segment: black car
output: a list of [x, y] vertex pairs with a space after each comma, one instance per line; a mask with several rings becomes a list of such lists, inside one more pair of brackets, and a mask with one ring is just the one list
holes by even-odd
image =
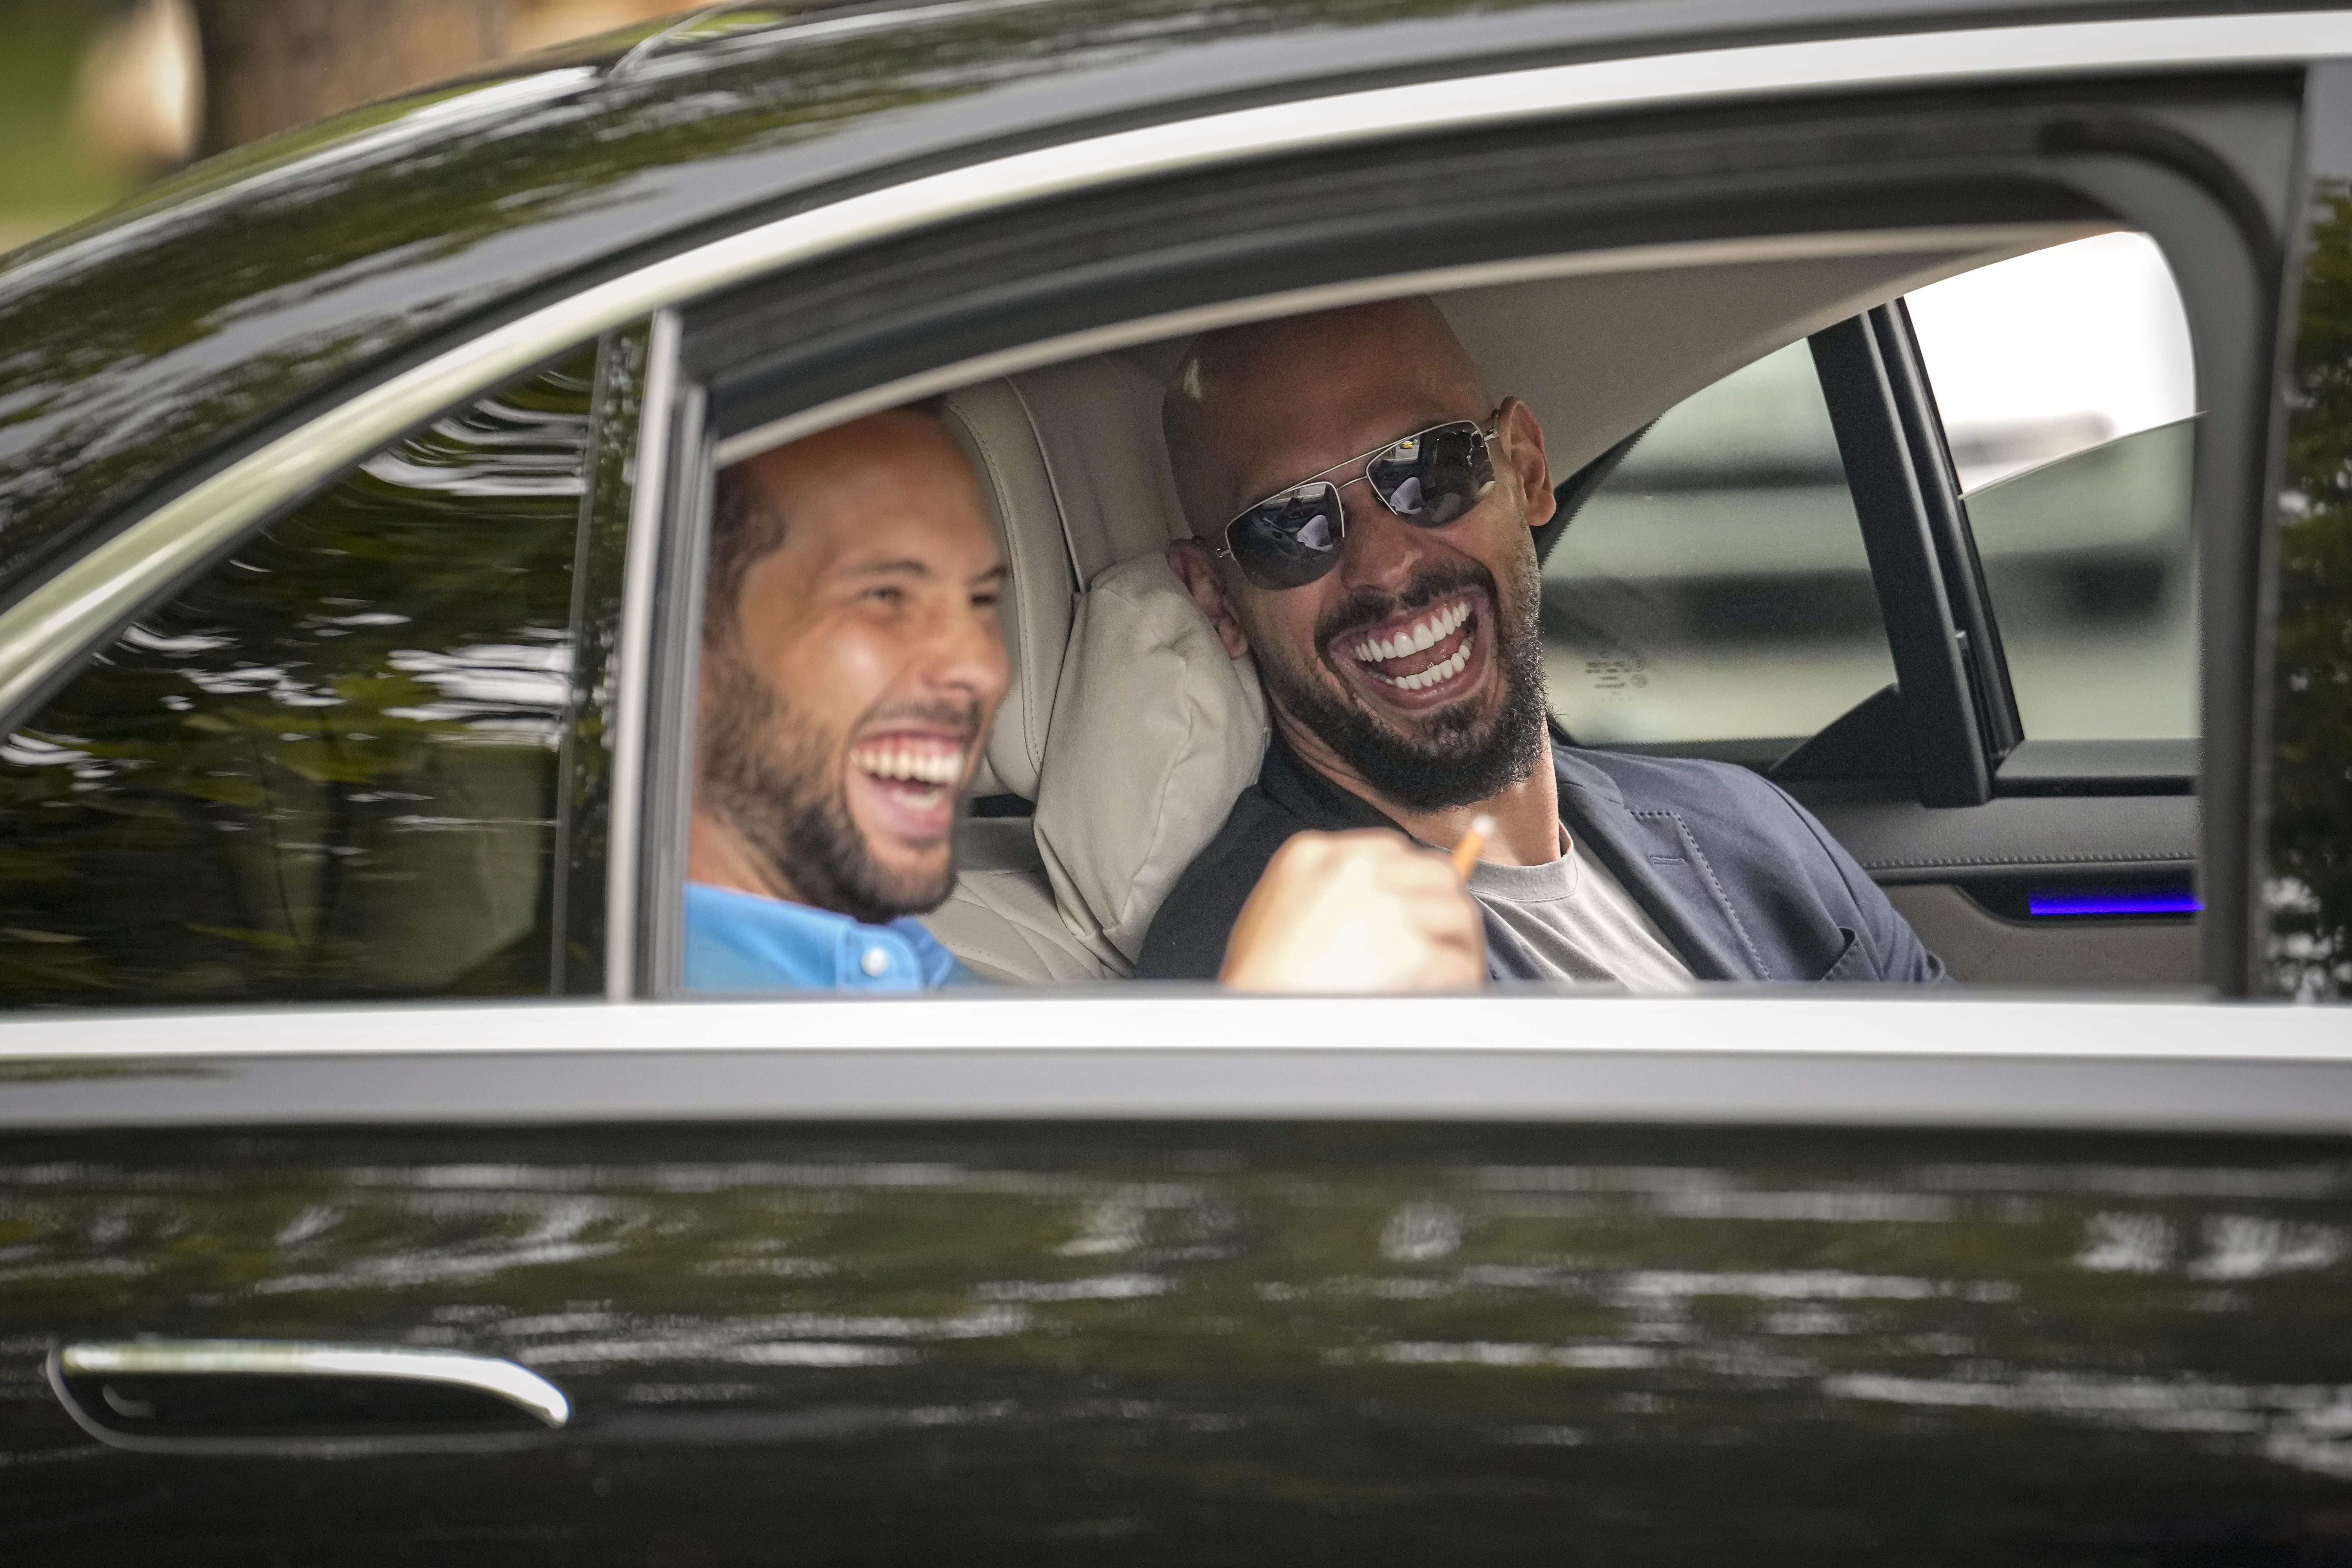
[[[347, 116], [215, 161], [0, 267], [0, 1549], [10, 1562], [1816, 1561], [2319, 1563], [2352, 1557], [2352, 13], [2145, 5], [973, 1], [925, 6], [719, 7]], [[1203, 329], [1402, 294], [1432, 297], [1486, 376], [1542, 416], [1562, 503], [1540, 542], [1554, 722], [1581, 743], [1747, 765], [1808, 805], [1945, 960], [1958, 985], [1823, 990], [1791, 973], [1645, 998], [1567, 988], [1403, 999], [1249, 997], [1127, 980], [1150, 912], [1257, 763], [1264, 713], [1112, 619], [1105, 597], [1181, 531], [1156, 416], [1162, 379]], [[702, 552], [718, 467], [859, 414], [929, 398], [972, 460], [1013, 572], [1002, 621], [1015, 671], [935, 933], [992, 985], [908, 999], [688, 999], [678, 957]]]

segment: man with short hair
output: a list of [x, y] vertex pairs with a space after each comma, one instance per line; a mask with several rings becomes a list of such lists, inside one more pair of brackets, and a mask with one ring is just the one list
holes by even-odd
[[[937, 908], [954, 886], [953, 829], [1009, 673], [995, 605], [1006, 574], [971, 466], [935, 417], [907, 408], [861, 419], [733, 465], [719, 478], [708, 569], [686, 901], [685, 983], [694, 989], [911, 992], [972, 978], [911, 915]], [[1253, 937], [1209, 973], [1247, 988], [1344, 990], [1475, 986], [1486, 971], [1479, 921], [1447, 862], [1382, 833], [1307, 835], [1253, 877]]]
[[1163, 405], [1170, 458], [1195, 538], [1171, 545], [1168, 558], [1234, 658], [1253, 653], [1274, 724], [1262, 774], [1171, 891], [1146, 936], [1139, 977], [1213, 974], [1253, 880], [1284, 843], [1301, 829], [1397, 829], [1426, 846], [1454, 846], [1480, 814], [1496, 822], [1468, 886], [1482, 909], [1492, 975], [1675, 989], [1695, 980], [1941, 980], [1943, 968], [1862, 870], [1805, 809], [1756, 773], [1721, 763], [1580, 751], [1549, 736], [1538, 623], [1540, 570], [1532, 534], [1556, 510], [1540, 427], [1517, 398], [1493, 403], [1433, 302], [1407, 299], [1205, 333], [1188, 353]]

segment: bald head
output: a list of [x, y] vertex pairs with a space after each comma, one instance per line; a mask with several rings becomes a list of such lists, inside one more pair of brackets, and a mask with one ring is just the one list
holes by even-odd
[[1202, 334], [1187, 353], [1163, 402], [1163, 427], [1182, 506], [1195, 533], [1208, 538], [1242, 508], [1312, 473], [1414, 429], [1454, 418], [1484, 420], [1491, 407], [1473, 365], [1434, 303], [1423, 296], [1286, 318]]

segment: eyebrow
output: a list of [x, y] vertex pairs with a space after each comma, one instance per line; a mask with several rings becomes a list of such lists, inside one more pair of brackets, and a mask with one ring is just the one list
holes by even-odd
[[[934, 574], [928, 563], [915, 557], [859, 563], [845, 568], [843, 574], [846, 576], [897, 576], [926, 578]], [[970, 584], [976, 584], [1009, 578], [1009, 564], [1001, 562], [971, 577]]]

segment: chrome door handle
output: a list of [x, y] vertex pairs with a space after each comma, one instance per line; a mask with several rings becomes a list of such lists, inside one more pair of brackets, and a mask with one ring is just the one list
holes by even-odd
[[50, 1385], [70, 1415], [89, 1434], [115, 1447], [152, 1451], [338, 1451], [499, 1447], [565, 1426], [571, 1415], [569, 1401], [552, 1384], [511, 1361], [458, 1352], [405, 1347], [227, 1340], [142, 1341], [73, 1343], [51, 1350], [46, 1369]]

